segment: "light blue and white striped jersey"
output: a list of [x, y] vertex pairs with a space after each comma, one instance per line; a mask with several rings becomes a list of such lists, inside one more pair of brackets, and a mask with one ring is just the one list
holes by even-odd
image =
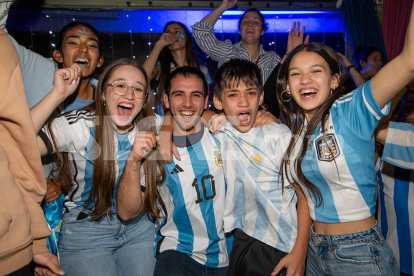
[[275, 52], [271, 51], [266, 52], [263, 48], [262, 44], [259, 45], [259, 55], [252, 60], [248, 50], [241, 42], [234, 44], [229, 40], [221, 41], [216, 38], [213, 32], [213, 26], [204, 22], [199, 22], [192, 26], [193, 30], [193, 36], [199, 46], [209, 57], [218, 62], [219, 67], [231, 59], [235, 59], [250, 60], [258, 66], [261, 72], [263, 83], [264, 84], [274, 69], [280, 61], [280, 57]]
[[279, 171], [282, 158], [291, 138], [291, 132], [285, 125], [273, 123], [257, 128], [251, 128], [247, 133], [240, 133], [228, 121], [216, 136], [221, 143], [222, 155], [227, 186], [227, 191], [224, 217], [225, 231], [229, 232], [235, 229], [240, 229], [250, 236], [284, 252], [290, 252], [296, 242], [297, 232], [297, 216], [296, 205], [297, 199], [294, 188], [289, 185], [285, 185], [283, 194], [281, 176]]
[[379, 189], [379, 197], [378, 220], [383, 234], [394, 253], [396, 258], [399, 263], [400, 271], [410, 275], [414, 275], [414, 260], [413, 262], [414, 252], [414, 171], [405, 169], [392, 165], [381, 159], [377, 161], [377, 174]]
[[226, 191], [220, 145], [207, 128], [203, 127], [204, 132], [200, 141], [187, 147], [176, 147], [181, 157], [181, 162], [174, 157], [173, 162], [165, 164], [166, 174], [165, 184], [158, 188], [168, 212], [163, 219], [156, 220], [156, 244], [154, 249], [156, 255], [166, 250], [173, 250], [186, 254], [202, 265], [215, 268], [228, 266], [228, 255], [223, 225], [223, 218], [225, 195]]
[[[92, 185], [94, 158], [95, 128], [95, 115], [83, 110], [75, 110], [54, 119], [51, 125], [52, 131], [60, 151], [69, 153], [69, 158], [71, 161], [71, 169], [74, 174], [72, 191], [66, 196], [64, 204], [66, 208], [70, 211], [72, 208], [82, 206], [88, 198]], [[116, 213], [115, 198], [116, 200], [116, 190], [134, 141], [136, 133], [139, 132], [135, 126], [130, 132], [123, 134], [119, 134], [114, 131], [114, 136], [116, 176], [116, 181], [115, 192], [113, 198], [114, 201], [113, 212]], [[155, 122], [158, 132], [162, 123], [162, 118], [155, 114]], [[46, 125], [42, 130], [48, 137], [51, 143], [51, 135]], [[141, 185], [145, 186], [145, 178], [142, 170], [141, 175]]]
[[389, 122], [388, 132], [384, 147], [382, 158], [385, 161], [396, 166], [404, 168], [414, 170], [414, 125], [407, 123], [393, 122]]
[[[309, 181], [319, 188], [322, 195], [323, 203], [318, 207], [314, 197], [295, 174], [293, 166], [290, 166], [290, 171], [294, 180], [300, 184], [307, 199], [311, 218], [316, 221], [326, 223], [352, 222], [365, 219], [375, 214], [376, 208], [375, 194], [376, 190], [376, 178], [374, 148], [375, 144], [374, 137], [374, 132], [381, 118], [389, 112], [389, 103], [381, 110], [374, 98], [371, 89], [371, 81], [367, 83], [335, 101], [331, 108], [325, 127], [325, 134], [323, 134], [320, 126], [313, 132], [309, 140], [308, 148], [301, 164], [302, 171]], [[295, 152], [297, 155], [302, 144], [304, 133], [301, 133]]]

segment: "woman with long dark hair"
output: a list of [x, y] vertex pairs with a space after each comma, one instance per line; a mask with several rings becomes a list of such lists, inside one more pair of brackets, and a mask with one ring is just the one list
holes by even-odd
[[204, 73], [208, 84], [210, 84], [211, 80], [207, 68], [199, 64], [198, 60], [197, 60], [191, 35], [188, 29], [182, 22], [170, 21], [166, 25], [160, 38], [155, 45], [153, 49], [143, 65], [148, 75], [150, 80], [157, 79], [159, 80], [159, 85], [155, 103], [156, 103], [158, 113], [162, 115], [164, 107], [160, 106], [165, 89], [165, 84], [168, 74], [175, 69], [184, 66], [190, 66], [195, 67]]
[[[155, 232], [154, 225], [146, 213], [158, 218], [159, 212], [157, 204], [163, 205], [158, 196], [157, 185], [163, 182], [164, 168], [159, 158], [148, 158], [156, 142], [155, 135], [161, 123], [158, 116], [154, 116], [148, 90], [148, 79], [145, 71], [140, 65], [126, 59], [121, 59], [110, 64], [100, 77], [96, 91], [96, 100], [87, 107], [64, 114], [52, 120], [39, 132], [38, 141], [41, 154], [56, 153], [61, 161], [60, 173], [62, 185], [70, 186], [70, 191], [65, 201], [66, 212], [63, 217], [59, 241], [59, 249], [61, 264], [67, 275], [149, 275], [153, 273], [155, 262], [152, 251]], [[116, 214], [116, 192], [119, 182], [123, 182], [122, 173], [128, 166], [128, 161], [138, 151], [145, 150], [145, 154], [140, 157], [138, 168], [141, 172], [141, 178], [136, 179], [137, 185], [142, 185], [143, 196], [138, 203], [145, 209], [136, 218], [126, 221], [119, 219]], [[58, 70], [55, 75], [55, 84], [53, 89], [31, 112], [36, 132], [40, 129], [54, 108], [74, 91], [82, 73], [79, 65], [75, 64], [69, 68]], [[63, 152], [69, 153], [69, 158], [63, 158]]]
[[344, 70], [337, 54], [330, 48], [324, 45], [315, 43], [297, 47], [290, 53], [282, 66], [278, 76], [277, 95], [281, 110], [283, 122], [288, 125], [293, 134], [280, 170], [293, 181], [298, 182], [307, 197], [310, 214], [313, 222], [310, 238], [307, 261], [307, 275], [342, 275], [346, 273], [352, 275], [400, 275], [393, 252], [387, 244], [375, 219], [376, 203], [375, 197], [376, 191], [374, 132], [382, 116], [386, 115], [389, 109], [388, 103], [414, 76], [414, 15], [412, 14], [408, 29], [408, 34], [403, 52], [379, 71], [370, 81], [348, 94], [344, 91]]

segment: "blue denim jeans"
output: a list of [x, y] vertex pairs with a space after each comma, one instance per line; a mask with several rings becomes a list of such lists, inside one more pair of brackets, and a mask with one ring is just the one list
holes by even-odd
[[307, 259], [306, 275], [318, 276], [327, 275], [371, 275], [385, 275], [383, 276], [399, 275], [399, 268], [393, 252], [383, 237], [377, 223], [374, 226], [364, 231], [341, 235], [328, 235], [318, 234], [313, 231], [313, 226], [310, 232], [310, 238]]
[[226, 276], [228, 267], [218, 268], [214, 268], [205, 266], [199, 263], [193, 259], [189, 256], [183, 253], [171, 250], [168, 250], [161, 253], [157, 256], [156, 266], [154, 276], [210, 276], [208, 275]]
[[123, 275], [127, 276], [136, 275], [148, 276], [153, 274], [155, 265], [155, 259], [153, 255], [153, 249], [155, 234], [155, 226], [146, 213], [143, 212], [137, 217], [127, 221], [122, 221], [115, 215], [111, 221], [107, 216], [98, 222], [91, 221], [89, 217], [79, 216], [79, 212], [89, 212], [81, 208], [76, 208], [63, 216], [58, 246], [61, 268], [65, 270], [65, 276], [77, 275], [100, 276], [112, 276]]

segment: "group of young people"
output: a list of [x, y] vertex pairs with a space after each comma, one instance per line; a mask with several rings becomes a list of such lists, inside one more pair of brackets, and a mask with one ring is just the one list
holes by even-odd
[[[61, 30], [59, 43], [53, 56], [60, 66], [26, 49], [13, 40], [16, 49], [7, 48], [2, 54], [14, 56], [17, 49], [38, 147], [37, 155], [53, 155], [56, 166], [47, 185], [45, 214], [49, 223], [61, 221], [56, 257], [42, 250], [34, 251], [36, 264], [35, 275], [220, 275], [399, 275], [400, 271], [394, 253], [386, 242], [375, 217], [376, 209], [375, 131], [381, 119], [389, 110], [389, 102], [414, 76], [414, 15], [410, 21], [404, 49], [401, 54], [378, 71], [373, 78], [353, 91], [347, 91], [344, 59], [329, 47], [318, 43], [309, 43], [298, 26], [294, 25], [289, 35], [287, 52], [281, 60], [277, 53], [264, 51], [260, 40], [266, 28], [263, 16], [257, 9], [248, 9], [241, 18], [239, 26], [241, 42], [220, 41], [213, 35], [213, 26], [222, 13], [235, 5], [238, 1], [224, 0], [220, 6], [193, 27], [193, 36], [202, 50], [220, 63], [214, 78], [214, 106], [222, 112], [219, 116], [208, 110], [208, 85], [211, 80], [207, 71], [196, 59], [190, 33], [183, 23], [170, 21], [143, 66], [127, 59], [116, 60], [105, 67], [96, 84], [93, 78], [95, 70], [104, 64], [99, 33], [88, 24], [73, 22]], [[401, 128], [408, 136], [413, 130], [413, 126], [389, 124], [381, 133], [386, 146], [400, 149], [404, 154], [395, 154], [394, 150], [384, 150], [382, 158], [411, 170], [413, 165], [412, 145], [393, 140], [388, 136], [401, 137]], [[33, 268], [29, 251], [23, 263], [0, 250], [0, 262], [7, 264], [1, 273], [22, 276]], [[258, 109], [265, 100], [276, 96], [282, 120]], [[158, 116], [152, 109], [149, 81], [156, 78], [160, 80], [157, 97]], [[172, 160], [162, 161], [164, 153], [170, 153], [170, 140], [174, 153]], [[32, 236], [40, 241], [51, 233], [47, 230]], [[268, 81], [276, 84], [276, 90], [265, 90]], [[58, 106], [61, 114], [47, 121]], [[44, 222], [36, 212], [36, 221]], [[11, 245], [17, 238], [10, 236]], [[16, 246], [10, 252], [22, 250]]]

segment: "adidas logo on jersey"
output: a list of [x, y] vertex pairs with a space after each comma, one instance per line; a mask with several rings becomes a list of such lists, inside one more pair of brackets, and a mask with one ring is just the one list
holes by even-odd
[[172, 174], [176, 173], [177, 174], [184, 171], [179, 165], [175, 165], [175, 167], [171, 173]]

